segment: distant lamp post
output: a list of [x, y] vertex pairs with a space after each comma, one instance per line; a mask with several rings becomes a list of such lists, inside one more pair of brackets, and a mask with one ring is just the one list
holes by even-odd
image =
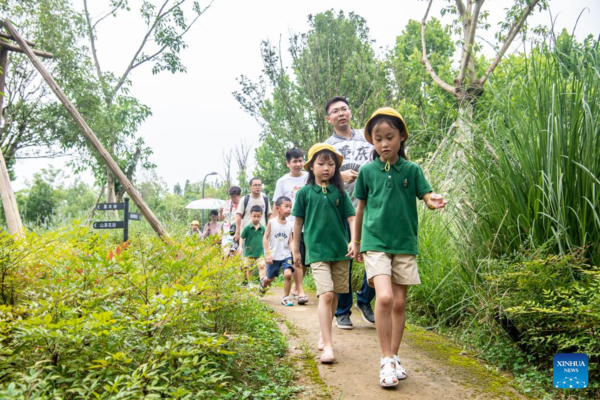
[[[216, 172], [212, 172], [207, 174], [206, 174], [203, 180], [202, 191], [202, 199], [204, 199], [204, 195], [205, 183], [207, 177], [213, 175], [217, 175], [217, 173]], [[202, 210], [202, 215], [201, 219], [202, 223], [201, 230], [205, 229], [204, 228], [204, 210]]]

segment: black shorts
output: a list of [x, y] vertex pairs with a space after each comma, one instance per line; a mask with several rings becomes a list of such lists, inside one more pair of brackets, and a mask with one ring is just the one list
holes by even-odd
[[306, 259], [306, 249], [304, 239], [304, 235], [302, 231], [300, 238], [299, 253], [300, 251], [302, 265], [306, 267], [309, 267], [309, 265], [306, 265], [305, 261]]

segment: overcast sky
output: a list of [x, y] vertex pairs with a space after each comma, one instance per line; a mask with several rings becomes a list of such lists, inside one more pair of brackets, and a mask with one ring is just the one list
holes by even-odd
[[[260, 42], [266, 39], [281, 43], [286, 50], [290, 32], [307, 32], [307, 16], [331, 9], [342, 10], [347, 14], [352, 11], [365, 18], [376, 47], [380, 53], [392, 45], [410, 19], [421, 20], [428, 2], [416, 0], [344, 0], [312, 0], [294, 1], [268, 0], [215, 0], [209, 10], [200, 19], [184, 39], [189, 47], [180, 54], [188, 73], [174, 75], [167, 73], [152, 75], [149, 66], [142, 66], [132, 74], [132, 94], [152, 109], [153, 114], [140, 128], [138, 133], [154, 151], [151, 159], [157, 166], [156, 173], [165, 180], [171, 191], [176, 182], [199, 181], [212, 170], [223, 174], [222, 152], [231, 150], [241, 139], [256, 147], [259, 143], [260, 128], [253, 118], [241, 110], [231, 93], [239, 89], [236, 78], [243, 74], [255, 80], [261, 72]], [[98, 38], [99, 56], [103, 69], [121, 74], [144, 33], [144, 27], [133, 11], [108, 20], [99, 26]], [[579, 14], [583, 11], [575, 34], [580, 38], [591, 34], [598, 38], [600, 15], [600, 0], [550, 0], [552, 16], [556, 19], [555, 32], [566, 28], [572, 32]], [[19, 160], [16, 166], [17, 180], [14, 184], [14, 190], [20, 190], [35, 172], [51, 163], [58, 168], [64, 168], [65, 159], [55, 160]], [[494, 26], [505, 14], [502, 10], [509, 1], [488, 0], [483, 8], [490, 10], [491, 21]], [[550, 25], [550, 13], [535, 14], [529, 23]], [[93, 0], [92, 14], [99, 15], [108, 8], [100, 7], [109, 0]], [[429, 16], [440, 19], [440, 9], [446, 2], [439, 0], [435, 1]], [[140, 0], [129, 0], [133, 10], [137, 10]], [[82, 179], [92, 183], [91, 177], [83, 174]], [[81, 7], [81, 0], [72, 0], [77, 7]], [[489, 33], [487, 39], [494, 40]]]

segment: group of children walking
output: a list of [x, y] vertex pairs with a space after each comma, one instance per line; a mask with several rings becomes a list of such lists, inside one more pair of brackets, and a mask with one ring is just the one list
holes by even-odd
[[[421, 199], [430, 210], [442, 210], [447, 202], [441, 195], [435, 194], [419, 166], [406, 157], [406, 141], [410, 135], [403, 118], [395, 109], [385, 107], [375, 111], [366, 124], [363, 137], [373, 146], [372, 160], [359, 168], [353, 189], [353, 198], [359, 200], [355, 208], [345, 188], [341, 169], [344, 157], [334, 146], [324, 143], [315, 144], [310, 148], [305, 164], [305, 185], [293, 185], [293, 197], [282, 195], [275, 199], [276, 217], [269, 220], [265, 229], [260, 223], [263, 216], [261, 207], [254, 206], [250, 211], [252, 223], [243, 230], [241, 237], [245, 240], [244, 256], [252, 258], [261, 256], [264, 248], [266, 269], [260, 276], [260, 292], [264, 291], [282, 270], [284, 278], [284, 290], [283, 305], [291, 306], [292, 276], [302, 272], [304, 264], [311, 267], [317, 289], [318, 303], [318, 316], [321, 332], [318, 347], [322, 352], [319, 360], [323, 363], [335, 362], [332, 324], [337, 304], [337, 294], [349, 292], [350, 260], [364, 261], [368, 284], [376, 289], [375, 320], [381, 351], [379, 384], [383, 387], [395, 386], [408, 375], [401, 365], [398, 353], [405, 326], [405, 304], [409, 285], [419, 284], [420, 280], [416, 261], [418, 224], [416, 199]], [[342, 124], [351, 117], [347, 102], [343, 101], [347, 106], [334, 110]], [[298, 177], [298, 170], [293, 171], [288, 157], [288, 167]], [[325, 110], [331, 116], [328, 103]]]

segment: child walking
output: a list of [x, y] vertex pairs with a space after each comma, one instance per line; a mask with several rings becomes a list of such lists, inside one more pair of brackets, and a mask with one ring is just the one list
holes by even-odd
[[267, 266], [266, 277], [260, 280], [259, 292], [264, 294], [275, 278], [279, 276], [280, 270], [283, 270], [284, 278], [284, 295], [282, 299], [282, 305], [287, 306], [293, 306], [294, 304], [290, 298], [290, 293], [293, 273], [295, 272], [292, 261], [291, 245], [293, 225], [286, 218], [290, 216], [292, 208], [292, 203], [291, 199], [285, 196], [281, 196], [275, 201], [277, 217], [271, 219], [267, 225], [263, 239], [263, 244], [265, 251], [265, 257]]
[[408, 137], [408, 130], [402, 117], [396, 110], [387, 107], [376, 110], [367, 122], [364, 132], [366, 140], [374, 145], [374, 161], [360, 168], [353, 195], [359, 200], [356, 212], [354, 251], [357, 261], [364, 259], [368, 282], [376, 290], [375, 319], [382, 354], [379, 381], [382, 387], [395, 386], [408, 376], [400, 363], [398, 353], [405, 325], [405, 303], [409, 286], [420, 284], [416, 260], [418, 219], [416, 199], [422, 199], [430, 210], [443, 209], [447, 202], [441, 195], [434, 194], [420, 167], [416, 164], [408, 161], [405, 152], [405, 144]]
[[264, 255], [263, 240], [265, 229], [260, 223], [263, 213], [262, 207], [254, 205], [250, 210], [251, 218], [251, 223], [244, 228], [241, 234], [240, 248], [243, 248], [243, 270], [245, 275], [245, 279], [244, 283], [250, 284], [255, 266], [259, 272], [265, 268], [263, 255]]
[[354, 247], [347, 242], [346, 219], [351, 228], [351, 237], [354, 237], [353, 231], [355, 210], [348, 195], [345, 191], [339, 169], [344, 159], [330, 144], [318, 143], [310, 148], [307, 162], [303, 165], [309, 174], [306, 185], [297, 192], [292, 214], [295, 218], [293, 256], [294, 262], [298, 268], [301, 263], [299, 249], [301, 232], [304, 225], [304, 238], [306, 246], [306, 262], [312, 269], [318, 296], [318, 314], [321, 331], [321, 340], [318, 348], [323, 351], [320, 359], [321, 363], [331, 363], [335, 361], [332, 334], [332, 322], [337, 305], [337, 294], [349, 292], [349, 257], [353, 257]]

